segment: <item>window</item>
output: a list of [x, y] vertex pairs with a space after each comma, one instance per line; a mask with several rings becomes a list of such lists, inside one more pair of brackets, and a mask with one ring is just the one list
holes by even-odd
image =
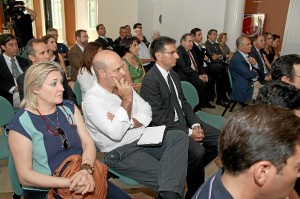
[[95, 29], [96, 25], [97, 27], [98, 21], [98, 1], [96, 0], [87, 0], [88, 8], [88, 28], [91, 29]]
[[61, 9], [62, 11], [61, 4], [61, 0], [51, 0], [52, 16], [52, 21], [53, 27], [54, 27], [58, 29], [62, 29], [62, 14]]

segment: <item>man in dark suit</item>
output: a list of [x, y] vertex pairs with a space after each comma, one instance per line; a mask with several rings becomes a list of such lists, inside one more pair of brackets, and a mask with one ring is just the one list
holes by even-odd
[[[197, 61], [199, 65], [198, 67], [202, 67], [207, 74], [207, 68], [210, 62], [204, 43], [201, 41], [203, 41], [203, 37], [201, 29], [197, 28], [193, 28], [190, 33], [194, 36], [194, 44], [192, 49], [194, 52], [196, 56]], [[215, 95], [215, 81], [212, 76], [208, 75], [209, 82], [212, 82], [208, 84], [207, 83], [207, 87], [206, 94], [209, 102], [210, 101], [214, 101]]]
[[194, 42], [194, 38], [192, 34], [187, 33], [182, 36], [180, 41], [181, 45], [177, 47], [179, 58], [173, 70], [177, 72], [179, 76], [181, 81], [187, 81], [191, 83], [196, 89], [198, 94], [199, 102], [199, 103], [195, 108], [196, 110], [200, 108], [215, 108], [215, 106], [211, 105], [208, 100], [207, 94], [208, 92], [207, 88], [208, 88], [207, 84], [213, 84], [213, 81], [208, 79], [210, 78], [208, 76], [202, 67], [200, 67], [201, 64], [197, 61], [196, 56], [193, 50], [192, 50]]
[[257, 71], [258, 66], [256, 61], [253, 57], [249, 57], [249, 53], [251, 52], [251, 42], [249, 38], [245, 36], [241, 36], [236, 40], [237, 50], [232, 57], [229, 67], [232, 79], [232, 92], [231, 99], [237, 101], [244, 102], [244, 103], [252, 99], [254, 88], [254, 81], [256, 81], [258, 76]]
[[228, 99], [225, 93], [230, 91], [230, 84], [228, 75], [225, 63], [223, 61], [224, 57], [223, 59], [222, 55], [218, 54], [217, 49], [215, 45], [215, 42], [217, 38], [217, 30], [213, 29], [209, 30], [207, 35], [208, 39], [205, 43], [205, 48], [206, 46], [207, 53], [211, 61], [208, 66], [206, 72], [210, 75], [216, 80], [216, 91], [217, 97], [216, 104], [225, 107], [228, 100]]
[[126, 30], [125, 26], [121, 26], [119, 30], [119, 37], [114, 41], [115, 47], [114, 51], [121, 57], [123, 57], [124, 56], [120, 49], [119, 44], [122, 39], [126, 37], [127, 37], [128, 33], [127, 28]]
[[75, 32], [75, 34], [76, 44], [69, 50], [68, 55], [69, 61], [71, 68], [71, 80], [75, 82], [77, 79], [78, 71], [81, 66], [80, 62], [81, 60], [82, 54], [84, 50], [85, 44], [89, 43], [88, 42], [88, 38], [87, 31], [85, 30], [80, 29]]
[[115, 50], [115, 44], [111, 38], [105, 36], [106, 34], [106, 29], [104, 25], [102, 24], [100, 24], [96, 26], [96, 29], [99, 36], [98, 39], [95, 40], [95, 42], [101, 43], [103, 47], [104, 48], [112, 50]]
[[15, 36], [11, 34], [4, 34], [0, 36], [0, 42], [2, 54], [0, 54], [0, 95], [8, 100], [14, 107], [18, 107], [20, 103], [19, 90], [16, 81], [17, 77], [23, 73], [29, 65], [28, 61], [24, 58], [17, 56], [18, 52], [18, 44]]
[[258, 66], [257, 70], [259, 77], [258, 79], [259, 83], [263, 85], [269, 81], [273, 80], [272, 79], [270, 74], [263, 59], [263, 54], [259, 51], [264, 48], [265, 44], [264, 36], [262, 34], [258, 34], [253, 37], [253, 45], [249, 54], [249, 56], [253, 57], [257, 62]]
[[189, 135], [189, 149], [187, 181], [188, 191], [185, 198], [191, 198], [195, 192], [204, 181], [204, 167], [217, 156], [217, 146], [219, 134], [219, 130], [216, 129], [203, 122], [194, 114], [191, 106], [187, 102], [183, 93], [178, 75], [172, 69], [176, 64], [177, 59], [179, 58], [174, 39], [167, 37], [158, 37], [152, 43], [150, 49], [151, 54], [156, 61], [156, 63], [145, 76], [142, 83], [141, 92], [141, 97], [150, 104], [152, 111], [152, 121], [151, 125], [155, 126], [162, 125], [167, 125], [169, 129], [183, 130], [181, 132]]
[[[49, 51], [46, 44], [41, 40], [39, 39], [32, 39], [27, 43], [26, 47], [26, 51], [28, 55], [28, 57], [32, 63], [33, 64], [35, 64], [42, 61], [49, 61], [50, 59], [49, 55]], [[63, 80], [63, 88], [64, 86], [63, 99], [71, 100], [77, 105], [76, 96], [68, 84], [68, 82], [64, 72], [62, 72]], [[24, 95], [24, 82], [25, 72], [17, 78], [17, 83], [19, 88], [21, 101], [23, 99]]]

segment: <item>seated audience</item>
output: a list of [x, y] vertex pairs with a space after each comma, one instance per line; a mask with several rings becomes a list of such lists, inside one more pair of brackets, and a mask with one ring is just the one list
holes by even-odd
[[294, 185], [296, 180], [300, 175], [299, 167], [300, 159], [300, 119], [290, 111], [278, 107], [262, 105], [256, 105], [254, 106], [249, 106], [231, 115], [226, 122], [219, 139], [219, 153], [223, 166], [220, 170], [209, 179], [197, 192], [193, 198], [198, 199], [208, 198], [215, 199], [251, 198], [274, 199], [282, 199], [287, 197]]
[[153, 63], [151, 63], [155, 60], [151, 57], [149, 50], [147, 46], [143, 41], [144, 36], [143, 35], [142, 30], [139, 28], [135, 28], [134, 31], [134, 36], [135, 36], [140, 40], [138, 52], [138, 56], [140, 59], [143, 65], [146, 72], [148, 72], [153, 65]]
[[[53, 28], [49, 28], [47, 31], [47, 34], [52, 35], [54, 37], [57, 44], [57, 53], [61, 54], [61, 56], [65, 59], [69, 58], [68, 57], [68, 52], [69, 50], [67, 46], [63, 43], [59, 43], [58, 41], [58, 37], [59, 37], [57, 29]], [[68, 66], [67, 63], [66, 66]]]
[[229, 63], [231, 58], [233, 55], [233, 54], [229, 48], [226, 43], [227, 41], [227, 33], [223, 32], [219, 34], [217, 38], [218, 43], [216, 43], [217, 50], [218, 54], [222, 55], [223, 59], [226, 63]]
[[107, 37], [106, 36], [106, 29], [104, 25], [105, 24], [100, 24], [96, 26], [96, 30], [99, 36], [98, 39], [95, 40], [95, 42], [97, 42], [101, 44], [102, 44], [104, 50], [105, 49], [115, 50], [115, 44], [111, 38]]
[[211, 105], [208, 98], [207, 94], [209, 93], [208, 89], [213, 87], [208, 84], [214, 84], [214, 80], [210, 80], [204, 69], [201, 67], [201, 63], [198, 63], [195, 52], [192, 50], [194, 43], [194, 37], [191, 33], [186, 33], [181, 37], [180, 44], [177, 48], [177, 52], [179, 57], [173, 70], [178, 73], [181, 81], [188, 81], [194, 86], [197, 91], [199, 100], [199, 104], [196, 106], [195, 111], [196, 111], [202, 108], [215, 108], [215, 106]]
[[[33, 198], [46, 199], [50, 188], [66, 188], [79, 194], [83, 194], [94, 191], [95, 183], [92, 175], [94, 162], [96, 157], [96, 152], [94, 144], [87, 130], [83, 119], [79, 111], [72, 101], [63, 101], [63, 91], [61, 70], [57, 63], [53, 62], [41, 62], [32, 66], [26, 71], [24, 86], [24, 98], [21, 104], [22, 109], [16, 114], [8, 126], [9, 132], [8, 137], [9, 147], [12, 154], [20, 182], [23, 189], [23, 195], [25, 199]], [[54, 172], [66, 158], [74, 154], [78, 154], [82, 156], [82, 165], [87, 165], [70, 178], [56, 177], [52, 176]], [[114, 185], [108, 180], [108, 193], [107, 198], [112, 198], [118, 193], [120, 197], [129, 198], [125, 193]]]
[[[146, 38], [143, 34], [143, 31], [142, 33], [143, 28], [141, 23], [136, 23], [133, 25], [133, 29], [137, 29], [137, 28], [141, 30], [142, 36], [142, 38], [138, 38], [147, 46], [148, 49], [150, 43], [148, 42]], [[136, 36], [138, 36], [137, 34]]]
[[300, 90], [295, 87], [292, 85], [277, 80], [269, 83], [264, 86], [260, 88], [256, 99], [256, 104], [261, 104], [272, 105], [284, 108], [291, 110], [293, 110], [298, 117], [300, 117]]
[[300, 55], [296, 54], [288, 54], [290, 55], [286, 55], [282, 56], [275, 60], [275, 61], [272, 65], [271, 75], [273, 80], [279, 80], [292, 85], [296, 87], [298, 89], [300, 89]]
[[281, 39], [279, 35], [275, 34], [271, 35], [273, 36], [273, 39], [272, 46], [275, 52], [275, 59], [274, 57], [275, 61], [279, 56], [280, 58], [280, 48], [279, 50], [280, 44], [280, 39]]
[[127, 32], [127, 36], [132, 36], [131, 33], [131, 29], [130, 25], [125, 25], [124, 27], [126, 28]]
[[265, 32], [263, 33], [265, 41], [265, 45], [263, 49], [261, 49], [261, 53], [263, 54], [265, 62], [268, 68], [271, 69], [271, 65], [274, 60], [275, 56], [275, 52], [272, 46], [273, 44], [273, 38], [272, 34], [268, 32]]
[[251, 48], [251, 52], [248, 54], [252, 57], [257, 61], [257, 66], [258, 64], [257, 71], [259, 76], [258, 79], [259, 83], [263, 85], [267, 82], [272, 80], [272, 78], [266, 65], [264, 61], [263, 56], [261, 52], [261, 49], [263, 49], [265, 45], [265, 43], [264, 36], [261, 34], [257, 34], [259, 35], [256, 35], [252, 38], [253, 42], [253, 44]]
[[96, 145], [104, 155], [105, 163], [111, 168], [119, 173], [123, 174], [154, 190], [159, 192], [158, 199], [179, 199], [183, 198], [182, 194], [185, 182], [187, 167], [187, 155], [188, 137], [180, 131], [176, 130], [168, 130], [165, 135], [164, 139], [161, 146], [138, 146], [137, 142], [151, 121], [152, 117], [151, 107], [133, 90], [130, 84], [126, 81], [123, 66], [124, 64], [119, 56], [114, 51], [104, 50], [96, 54], [92, 64], [97, 77], [97, 83], [87, 92], [82, 104], [84, 116], [89, 131]]
[[[258, 95], [256, 99], [256, 104], [261, 104], [272, 105], [288, 109], [289, 110], [293, 110], [295, 114], [299, 117], [300, 117], [300, 90], [289, 84], [279, 81], [275, 81], [270, 83], [269, 83], [260, 88]], [[289, 197], [289, 199], [299, 199], [298, 192], [299, 194], [300, 183], [300, 179], [298, 178], [295, 185], [294, 189], [290, 192]], [[294, 190], [297, 189], [298, 193]]]
[[253, 98], [252, 97], [254, 89], [254, 81], [256, 81], [258, 75], [256, 71], [258, 67], [256, 61], [253, 57], [249, 57], [249, 53], [251, 52], [251, 42], [249, 38], [245, 36], [240, 36], [236, 41], [237, 50], [232, 57], [230, 62], [229, 69], [232, 79], [232, 91], [231, 100], [238, 101], [244, 103], [246, 103]]
[[[207, 53], [206, 48], [203, 42], [203, 36], [200, 28], [194, 28], [189, 32], [193, 35], [194, 38], [194, 42], [192, 50], [194, 51], [195, 55], [195, 59], [197, 60], [198, 66], [198, 67], [202, 68], [205, 72], [207, 74], [207, 68], [210, 62], [211, 62], [208, 56], [209, 56]], [[208, 77], [209, 82], [206, 86], [207, 88], [205, 92], [205, 93], [207, 97], [208, 101], [214, 101], [215, 95], [215, 80], [209, 75], [207, 75]]]
[[224, 64], [223, 57], [221, 54], [218, 54], [216, 46], [217, 32], [218, 31], [214, 29], [210, 29], [212, 30], [209, 30], [207, 36], [207, 40], [205, 43], [205, 45], [210, 62], [206, 70], [207, 74], [208, 74], [214, 78], [216, 82], [216, 93], [217, 97], [216, 104], [221, 106], [226, 107], [226, 102], [228, 102], [229, 101], [226, 95], [226, 92], [230, 93], [231, 89], [230, 88], [230, 84], [227, 69], [227, 64]]
[[[39, 39], [32, 39], [27, 43], [26, 47], [26, 51], [29, 56], [30, 61], [34, 64], [38, 62], [45, 61], [49, 61], [50, 59], [49, 55], [49, 51], [46, 44], [41, 40]], [[72, 101], [76, 104], [77, 104], [76, 97], [74, 93], [68, 84], [67, 78], [64, 74], [63, 70], [61, 69], [63, 80], [63, 85], [64, 89], [63, 94], [63, 99]], [[24, 96], [24, 80], [25, 74], [21, 74], [17, 79], [17, 83], [19, 88], [20, 95], [20, 99], [22, 100]]]
[[78, 29], [80, 30], [76, 30], [75, 35], [76, 43], [70, 50], [68, 54], [69, 62], [71, 66], [71, 79], [74, 83], [77, 79], [78, 71], [81, 66], [80, 61], [81, 60], [85, 45], [88, 43], [88, 37], [87, 32], [86, 30]]
[[122, 59], [124, 63], [123, 67], [125, 74], [125, 78], [128, 83], [132, 86], [135, 91], [139, 94], [140, 92], [142, 81], [145, 74], [145, 72], [142, 64], [138, 56], [138, 52], [140, 40], [136, 37], [127, 37], [129, 38], [124, 38], [120, 43], [120, 49], [124, 55]]
[[64, 71], [65, 75], [67, 75], [66, 67], [62, 56], [60, 53], [57, 53], [57, 45], [55, 39], [52, 35], [46, 35], [41, 38], [41, 39], [47, 46], [49, 53], [50, 60], [53, 61], [57, 62], [61, 66]]
[[148, 73], [146, 74], [142, 83], [141, 95], [144, 100], [149, 103], [152, 109], [152, 126], [166, 125], [170, 129], [180, 130], [183, 134], [187, 134], [189, 137], [187, 180], [187, 192], [185, 198], [191, 198], [200, 185], [204, 182], [204, 167], [214, 159], [217, 155], [217, 146], [219, 134], [219, 130], [201, 121], [200, 118], [195, 115], [191, 106], [186, 100], [182, 90], [179, 77], [172, 69], [176, 64], [178, 57], [177, 51], [174, 39], [167, 37], [159, 37], [152, 42], [151, 49], [152, 56], [156, 59], [156, 63]]
[[77, 76], [77, 80], [80, 86], [82, 96], [82, 100], [83, 99], [86, 93], [94, 84], [97, 80], [95, 72], [94, 72], [92, 64], [94, 56], [96, 55], [96, 53], [102, 50], [102, 46], [100, 43], [94, 42], [88, 42], [90, 43], [86, 44], [81, 61], [81, 68], [80, 68]]
[[115, 48], [114, 50], [118, 55], [122, 57], [123, 56], [119, 46], [120, 41], [124, 38], [128, 36], [128, 33], [126, 28], [124, 27], [126, 26], [121, 26], [119, 30], [119, 36], [114, 42]]
[[18, 56], [18, 45], [16, 37], [11, 34], [2, 34], [0, 37], [1, 52], [0, 57], [0, 95], [9, 101], [13, 107], [18, 108], [20, 104], [19, 88], [16, 81], [19, 76], [24, 73], [29, 65], [28, 61], [25, 58]]

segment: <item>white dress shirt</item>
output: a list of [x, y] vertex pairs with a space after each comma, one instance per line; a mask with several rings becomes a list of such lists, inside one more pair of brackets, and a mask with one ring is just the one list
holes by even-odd
[[[122, 101], [120, 97], [108, 91], [102, 87], [97, 83], [87, 92], [83, 101], [82, 106], [86, 125], [90, 133], [92, 138], [101, 152], [109, 152], [117, 148], [130, 143], [139, 139], [147, 126], [149, 125], [152, 119], [152, 114], [150, 105], [146, 102], [133, 90], [133, 102], [131, 116], [130, 120], [126, 111], [121, 105]], [[136, 119], [144, 126], [137, 128], [133, 128], [133, 123], [132, 118]], [[115, 114], [112, 120], [108, 119], [107, 114], [110, 113]]]
[[97, 79], [94, 71], [92, 67], [91, 70], [92, 74], [89, 73], [86, 68], [82, 68], [82, 71], [80, 68], [78, 71], [77, 80], [79, 83], [81, 91], [82, 97], [83, 100], [86, 93], [94, 84], [95, 83], [97, 83]]
[[[156, 63], [157, 67], [161, 73], [167, 84], [169, 86], [167, 78], [169, 73], [168, 71], [167, 71]], [[177, 98], [181, 108], [182, 108], [182, 103], [178, 96], [178, 92], [173, 80], [171, 76], [171, 79], [173, 83], [175, 90]], [[175, 113], [174, 120], [175, 122], [178, 121], [178, 115], [175, 108], [174, 109]], [[193, 128], [197, 126], [200, 126], [200, 124], [198, 123], [194, 124], [193, 123], [192, 128]], [[189, 137], [192, 133], [192, 129], [189, 129], [189, 133], [188, 135]]]

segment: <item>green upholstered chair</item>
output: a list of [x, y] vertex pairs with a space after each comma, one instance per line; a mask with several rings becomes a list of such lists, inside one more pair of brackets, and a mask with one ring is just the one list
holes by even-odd
[[[0, 134], [0, 159], [7, 159], [8, 157], [8, 171], [11, 183], [13, 190], [16, 195], [22, 195], [22, 188], [19, 182], [14, 163], [12, 156], [9, 150], [8, 143], [8, 139], [7, 135], [3, 133], [4, 134]], [[14, 115], [15, 111], [11, 104], [4, 98], [0, 96], [0, 126], [5, 127], [10, 121]]]
[[76, 80], [74, 84], [74, 86], [73, 90], [76, 96], [77, 104], [80, 105], [81, 105], [82, 101], [82, 97], [80, 85], [78, 81]]
[[[196, 114], [202, 121], [220, 130], [221, 129], [223, 128], [224, 124], [224, 117], [206, 112], [201, 111], [197, 111]], [[193, 108], [199, 103], [199, 101], [196, 89], [194, 87], [191, 83], [185, 81], [181, 81], [181, 86], [184, 94], [188, 103], [190, 103]]]

